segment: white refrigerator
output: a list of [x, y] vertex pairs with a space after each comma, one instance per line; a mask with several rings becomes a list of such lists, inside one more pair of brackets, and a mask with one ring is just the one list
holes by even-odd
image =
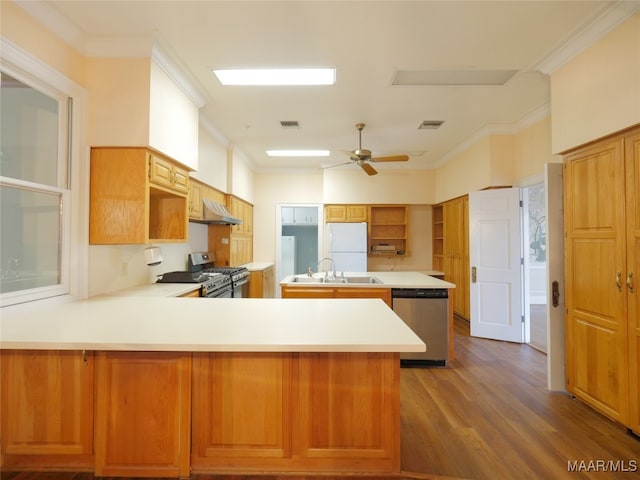
[[[328, 256], [334, 260], [336, 271], [341, 272], [367, 272], [367, 223], [327, 223], [328, 239]], [[330, 268], [328, 264], [323, 268]]]
[[294, 275], [296, 272], [296, 236], [281, 236], [281, 264], [280, 262], [281, 269], [280, 274], [282, 279], [289, 275]]

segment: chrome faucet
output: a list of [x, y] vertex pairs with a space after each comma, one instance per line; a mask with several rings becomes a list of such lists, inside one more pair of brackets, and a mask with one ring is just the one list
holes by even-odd
[[[317, 266], [319, 267], [321, 263], [325, 260], [326, 260], [330, 261], [333, 267], [333, 277], [331, 278], [337, 278], [335, 263], [333, 259], [329, 257], [325, 257], [318, 261]], [[328, 270], [325, 270], [325, 278], [329, 277], [328, 276]]]

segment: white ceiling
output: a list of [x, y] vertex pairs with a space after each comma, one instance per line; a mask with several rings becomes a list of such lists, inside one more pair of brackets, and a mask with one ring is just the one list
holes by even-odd
[[[638, 7], [638, 2], [584, 1], [362, 1], [356, 2], [338, 1], [92, 1], [52, 0], [45, 2], [17, 1], [19, 5], [61, 34], [86, 55], [130, 54], [136, 45], [150, 38], [179, 65], [205, 98], [200, 115], [231, 144], [243, 151], [258, 171], [279, 168], [312, 168], [349, 161], [345, 152], [357, 148], [356, 122], [366, 122], [362, 145], [377, 154], [410, 154], [407, 164], [377, 164], [375, 168], [431, 168], [447, 160], [460, 147], [490, 131], [509, 132], [549, 112], [549, 67], [588, 44]], [[310, 87], [223, 87], [209, 70], [213, 68], [298, 67], [336, 67], [338, 80], [334, 86]], [[498, 86], [392, 86], [395, 70], [478, 70], [511, 69], [519, 71], [506, 84]], [[330, 159], [268, 158], [265, 149], [331, 149]], [[445, 121], [438, 130], [417, 130], [424, 119]], [[300, 129], [282, 129], [280, 121], [299, 120]]]

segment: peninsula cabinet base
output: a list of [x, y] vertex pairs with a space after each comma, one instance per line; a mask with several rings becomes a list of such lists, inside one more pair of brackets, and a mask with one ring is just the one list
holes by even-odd
[[193, 429], [191, 467], [192, 473], [293, 472], [346, 474], [361, 473], [396, 473], [400, 471], [400, 438], [399, 355], [395, 353], [218, 353], [214, 354], [193, 354]]

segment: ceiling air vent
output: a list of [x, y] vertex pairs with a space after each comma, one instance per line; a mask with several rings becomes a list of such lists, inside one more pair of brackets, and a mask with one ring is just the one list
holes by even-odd
[[280, 121], [281, 127], [287, 129], [299, 129], [300, 126], [298, 121]]
[[419, 125], [418, 129], [429, 129], [434, 130], [439, 128], [444, 122], [445, 121], [424, 121]]

